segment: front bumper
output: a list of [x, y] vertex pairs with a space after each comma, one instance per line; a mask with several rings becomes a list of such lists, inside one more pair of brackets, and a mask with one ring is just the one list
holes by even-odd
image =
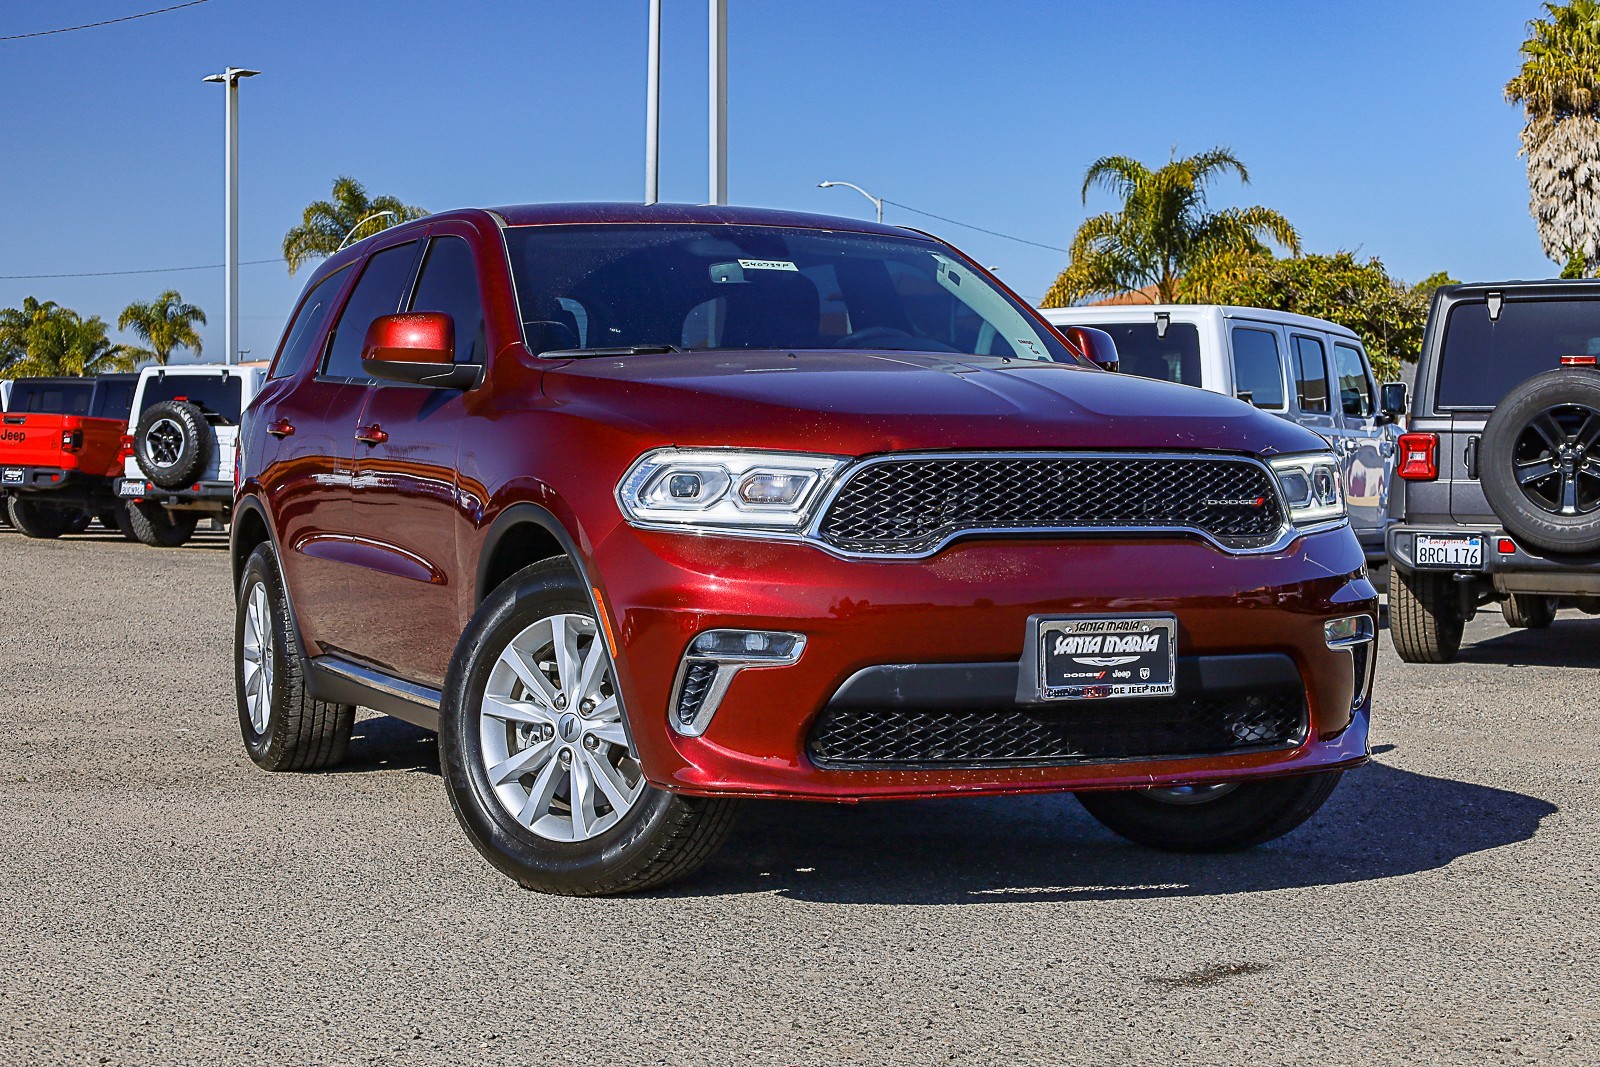
[[[956, 543], [929, 560], [844, 561], [807, 546], [618, 528], [593, 547], [591, 572], [611, 619], [623, 699], [646, 776], [656, 785], [679, 792], [837, 800], [1142, 787], [1297, 773], [1363, 762], [1370, 699], [1360, 699], [1350, 651], [1328, 648], [1322, 624], [1330, 619], [1377, 612], [1376, 594], [1365, 575], [1363, 551], [1347, 528], [1303, 537], [1278, 554], [1233, 556], [1197, 540], [976, 540]], [[1128, 614], [1169, 612], [1178, 618], [1179, 697], [1198, 697], [1229, 688], [1228, 657], [1277, 657], [1298, 678], [1304, 723], [1290, 743], [1223, 753], [1125, 756], [851, 766], [819, 758], [816, 743], [823, 715], [851, 703], [850, 679], [886, 666], [931, 667], [922, 688], [934, 704], [971, 701], [993, 715], [1017, 710], [1015, 686], [1003, 694], [1021, 667], [1028, 619], [1039, 614]], [[793, 666], [747, 667], [732, 678], [702, 735], [682, 736], [668, 722], [688, 643], [701, 631], [725, 628], [791, 632], [805, 635], [805, 651]], [[937, 675], [939, 667], [971, 668], [979, 689], [959, 699]], [[1069, 718], [1077, 706], [1105, 712], [1148, 702], [1131, 699], [1050, 706], [1052, 715]]]
[[[1390, 528], [1386, 541], [1388, 555], [1395, 566], [1403, 571], [1452, 575], [1491, 586], [1499, 594], [1518, 593], [1554, 595], [1600, 595], [1600, 554], [1547, 556], [1518, 542], [1499, 525], [1442, 524], [1399, 525]], [[1483, 564], [1478, 567], [1418, 567], [1415, 562], [1414, 543], [1418, 533], [1445, 536], [1479, 535], [1483, 540]]]

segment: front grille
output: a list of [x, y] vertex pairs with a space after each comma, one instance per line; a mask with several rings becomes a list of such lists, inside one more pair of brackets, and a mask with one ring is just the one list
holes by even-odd
[[1305, 737], [1306, 710], [1302, 694], [1284, 689], [1262, 693], [1152, 700], [1096, 700], [1049, 707], [1014, 706], [971, 709], [892, 708], [826, 708], [816, 721], [808, 742], [809, 756], [819, 766], [835, 768], [935, 768], [1066, 764], [1129, 759], [1215, 755], [1294, 746]]
[[1230, 549], [1262, 548], [1277, 540], [1284, 519], [1273, 480], [1262, 466], [1242, 459], [1210, 456], [1160, 457], [1131, 454], [1124, 456], [1082, 456], [904, 457], [867, 464], [849, 478], [827, 508], [818, 532], [833, 548], [856, 553], [914, 553], [931, 549], [965, 530], [1026, 531], [1164, 530], [1191, 529], [1202, 531]]

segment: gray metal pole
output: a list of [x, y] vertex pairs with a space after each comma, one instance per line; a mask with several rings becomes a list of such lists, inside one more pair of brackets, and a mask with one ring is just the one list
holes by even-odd
[[242, 68], [227, 67], [222, 73], [206, 76], [203, 81], [224, 84], [225, 94], [225, 341], [224, 364], [234, 364], [239, 351], [239, 304], [238, 289], [239, 251], [238, 238], [239, 218], [238, 195], [238, 83], [241, 79], [257, 75], [259, 71]]
[[225, 88], [226, 102], [226, 150], [225, 172], [226, 194], [225, 223], [226, 265], [225, 272], [225, 331], [227, 335], [224, 364], [234, 364], [239, 346], [239, 248], [238, 233], [239, 219], [238, 196], [238, 80], [231, 67]]
[[728, 203], [727, 176], [727, 0], [709, 0], [710, 12], [710, 204], [720, 205]]
[[661, 0], [650, 0], [647, 70], [647, 118], [646, 141], [645, 204], [656, 204], [659, 199], [659, 161]]

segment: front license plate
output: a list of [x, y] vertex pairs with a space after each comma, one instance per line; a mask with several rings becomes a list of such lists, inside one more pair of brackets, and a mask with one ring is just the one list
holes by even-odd
[[1105, 617], [1080, 616], [1037, 619], [1038, 679], [1038, 698], [1051, 701], [1129, 697], [1154, 697], [1175, 695], [1176, 618], [1170, 615]]
[[24, 472], [22, 468], [5, 468], [0, 474], [0, 484], [22, 484], [24, 479]]
[[1483, 563], [1483, 538], [1479, 536], [1442, 536], [1418, 535], [1415, 539], [1414, 553], [1415, 563], [1417, 567], [1460, 568], [1481, 568]]
[[145, 495], [146, 489], [145, 483], [137, 481], [128, 481], [124, 480], [119, 487], [119, 495], [122, 497], [139, 497]]

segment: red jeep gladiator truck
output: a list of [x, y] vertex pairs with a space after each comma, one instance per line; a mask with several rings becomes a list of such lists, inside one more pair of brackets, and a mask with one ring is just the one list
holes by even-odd
[[112, 480], [121, 473], [124, 441], [137, 375], [119, 374], [85, 378], [23, 378], [14, 383], [8, 408], [0, 418], [0, 488], [11, 524], [28, 537], [53, 538], [83, 529], [91, 518], [99, 517], [107, 526], [126, 527]]

